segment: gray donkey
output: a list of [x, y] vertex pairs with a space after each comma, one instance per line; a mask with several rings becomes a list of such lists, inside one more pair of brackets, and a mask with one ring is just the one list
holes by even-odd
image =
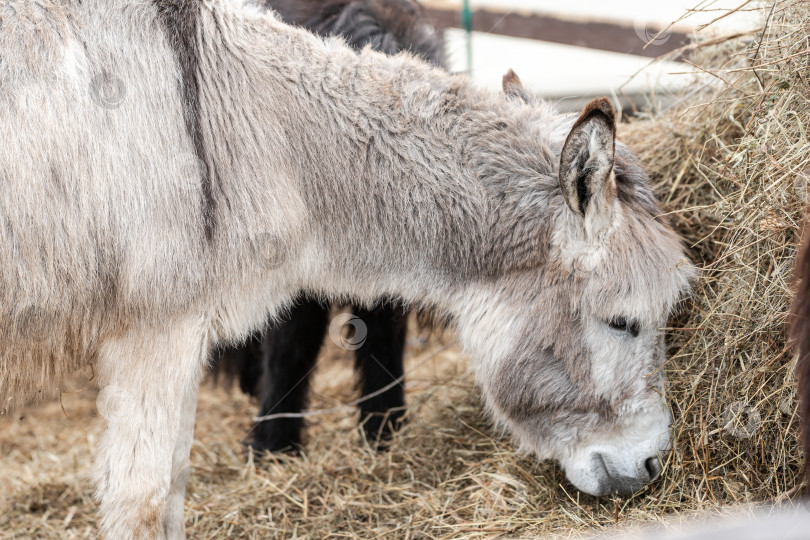
[[108, 424], [94, 459], [104, 537], [184, 537], [183, 505], [199, 380], [210, 344], [241, 340], [304, 289], [329, 298], [370, 302], [386, 293], [449, 315], [467, 351], [492, 418], [538, 459], [558, 459], [575, 487], [595, 495], [632, 492], [656, 478], [669, 438], [670, 415], [663, 399], [664, 336], [661, 328], [694, 274], [677, 236], [662, 219], [648, 180], [628, 148], [615, 141], [614, 112], [606, 98], [591, 102], [578, 119], [557, 114], [552, 108], [488, 92], [404, 53], [391, 58], [367, 49], [358, 54], [337, 38], [323, 39], [280, 22], [272, 13], [242, 0], [110, 0], [105, 2], [5, 0], [0, 7], [0, 405], [8, 411], [32, 399], [57, 393], [65, 375], [91, 364], [101, 389], [97, 403]]

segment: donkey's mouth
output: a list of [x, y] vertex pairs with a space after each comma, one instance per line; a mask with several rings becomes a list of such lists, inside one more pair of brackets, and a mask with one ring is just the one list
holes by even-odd
[[[628, 476], [611, 472], [611, 469], [602, 454], [597, 452], [592, 455], [591, 461], [594, 474], [598, 477], [599, 492], [598, 496], [602, 496], [612, 494], [617, 494], [622, 497], [629, 497], [640, 490], [653, 481], [660, 475], [661, 468], [657, 458], [650, 458], [646, 460], [645, 465], [637, 477]], [[654, 463], [650, 462], [654, 459]]]
[[591, 470], [595, 477], [596, 476], [598, 489], [599, 493], [594, 493], [595, 496], [602, 496], [610, 494], [611, 477], [610, 476], [603, 458], [600, 454], [596, 453], [591, 456]]

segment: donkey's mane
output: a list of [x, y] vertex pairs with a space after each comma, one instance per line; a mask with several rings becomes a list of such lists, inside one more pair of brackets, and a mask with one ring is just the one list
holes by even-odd
[[427, 23], [422, 7], [414, 0], [266, 0], [266, 5], [279, 13], [285, 21], [300, 25], [317, 34], [324, 36], [342, 36], [354, 49], [361, 49], [367, 46], [386, 54], [394, 54], [406, 50], [437, 66], [443, 63], [443, 46], [441, 38]]

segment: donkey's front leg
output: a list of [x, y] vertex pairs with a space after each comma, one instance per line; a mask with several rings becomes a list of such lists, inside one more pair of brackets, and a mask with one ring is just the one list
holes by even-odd
[[188, 455], [190, 450], [197, 391], [207, 345], [205, 320], [200, 319], [176, 321], [160, 328], [131, 330], [118, 339], [104, 343], [98, 363], [101, 388], [98, 401], [100, 411], [107, 421], [107, 428], [98, 445], [95, 466], [98, 495], [100, 502], [102, 536], [109, 539], [130, 538], [182, 538], [184, 534], [182, 501], [188, 474]]
[[191, 467], [189, 459], [190, 451], [194, 437], [194, 428], [196, 412], [198, 384], [194, 384], [183, 397], [181, 421], [179, 435], [175, 445], [172, 460], [171, 483], [166, 515], [164, 519], [164, 532], [167, 540], [179, 540], [185, 538], [184, 502], [187, 483], [191, 473]]

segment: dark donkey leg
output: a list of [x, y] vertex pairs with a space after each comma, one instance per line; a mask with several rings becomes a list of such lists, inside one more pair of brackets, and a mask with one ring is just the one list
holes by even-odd
[[215, 383], [222, 377], [229, 383], [238, 378], [240, 389], [247, 394], [258, 397], [260, 390], [259, 386], [264, 369], [263, 360], [261, 334], [257, 333], [250, 337], [246, 343], [238, 346], [223, 346], [215, 348], [211, 354], [211, 370]]
[[[309, 381], [328, 326], [329, 308], [314, 300], [305, 297], [291, 311], [287, 320], [268, 330], [263, 337], [263, 354], [265, 361], [264, 387], [262, 392], [259, 416], [282, 413], [300, 413], [306, 406], [308, 401]], [[281, 418], [258, 422], [253, 429], [252, 448], [261, 451], [294, 450], [300, 446], [303, 418]]]
[[[355, 315], [364, 322], [367, 328], [366, 342], [356, 352], [356, 368], [361, 381], [362, 396], [367, 396], [394, 382], [403, 375], [403, 354], [406, 336], [407, 314], [404, 308], [397, 304], [384, 303], [372, 310], [354, 308]], [[393, 431], [399, 427], [404, 413], [404, 381], [400, 381], [386, 391], [360, 403], [361, 420], [368, 442], [381, 444], [390, 439]]]
[[240, 388], [243, 392], [259, 398], [260, 389], [259, 384], [264, 370], [262, 350], [262, 335], [257, 333], [251, 337], [245, 345], [238, 352], [242, 354], [239, 363], [239, 380]]

